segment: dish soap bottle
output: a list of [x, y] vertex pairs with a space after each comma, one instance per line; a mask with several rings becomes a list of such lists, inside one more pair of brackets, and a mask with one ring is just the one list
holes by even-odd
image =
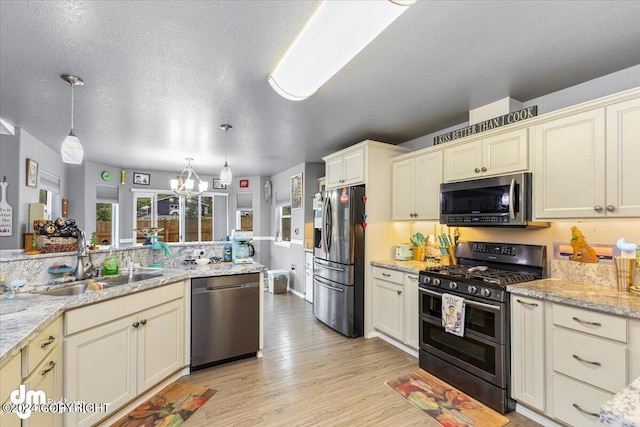
[[107, 276], [118, 275], [119, 261], [118, 257], [113, 254], [113, 249], [110, 248], [109, 255], [104, 262], [103, 267], [103, 275]]

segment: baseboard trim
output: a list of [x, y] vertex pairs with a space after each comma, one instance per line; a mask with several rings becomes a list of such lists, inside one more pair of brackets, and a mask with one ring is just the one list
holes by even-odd
[[373, 338], [377, 337], [398, 348], [411, 355], [417, 359], [418, 358], [418, 354], [417, 350], [415, 350], [401, 343], [390, 337], [389, 337], [382, 333], [374, 331], [369, 334], [367, 334], [367, 338]]
[[293, 294], [303, 299], [305, 299], [305, 297], [304, 293], [302, 293], [291, 288], [289, 288], [288, 291]]
[[516, 412], [532, 420], [545, 427], [563, 427], [555, 422], [536, 412], [518, 403], [516, 406]]

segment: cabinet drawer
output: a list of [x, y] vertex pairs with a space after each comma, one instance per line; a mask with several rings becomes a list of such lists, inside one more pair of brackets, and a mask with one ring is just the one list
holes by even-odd
[[62, 316], [59, 316], [56, 320], [39, 333], [33, 341], [28, 346], [23, 349], [23, 377], [29, 376], [36, 366], [41, 363], [44, 357], [54, 348], [62, 342]]
[[553, 389], [553, 416], [558, 419], [572, 426], [602, 426], [599, 422], [599, 410], [601, 405], [614, 396], [612, 395], [558, 375], [553, 375], [552, 379]]
[[402, 285], [403, 283], [404, 273], [399, 271], [383, 268], [377, 267], [373, 267], [373, 277], [383, 280], [392, 282], [397, 283]]
[[556, 371], [616, 394], [627, 385], [627, 347], [600, 339], [561, 329], [553, 328], [553, 369]]
[[622, 317], [606, 314], [569, 306], [554, 304], [553, 309], [553, 323], [556, 325], [598, 336], [626, 343], [628, 339], [627, 336], [627, 319]]

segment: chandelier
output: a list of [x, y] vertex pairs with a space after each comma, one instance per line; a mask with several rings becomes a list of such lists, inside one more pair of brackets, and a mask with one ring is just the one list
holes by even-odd
[[[184, 158], [187, 162], [187, 167], [183, 169], [180, 175], [175, 179], [170, 180], [171, 189], [176, 195], [188, 198], [199, 195], [203, 192], [207, 191], [209, 182], [201, 180], [196, 172], [191, 166], [191, 162], [194, 158]], [[194, 191], [195, 179], [198, 183], [198, 189]]]

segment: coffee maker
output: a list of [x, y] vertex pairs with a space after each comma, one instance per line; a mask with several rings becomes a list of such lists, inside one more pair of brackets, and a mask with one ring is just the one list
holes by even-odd
[[253, 230], [232, 230], [231, 236], [232, 246], [232, 262], [235, 264], [249, 264], [253, 263], [253, 259], [251, 258], [255, 253], [255, 249], [251, 242], [253, 238]]

